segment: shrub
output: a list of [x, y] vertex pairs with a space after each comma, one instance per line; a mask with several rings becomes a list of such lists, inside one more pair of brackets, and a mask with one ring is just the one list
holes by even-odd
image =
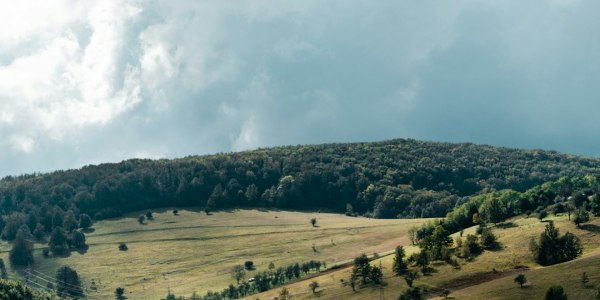
[[245, 269], [251, 271], [249, 270], [254, 270], [254, 265], [253, 261], [245, 261], [244, 264]]

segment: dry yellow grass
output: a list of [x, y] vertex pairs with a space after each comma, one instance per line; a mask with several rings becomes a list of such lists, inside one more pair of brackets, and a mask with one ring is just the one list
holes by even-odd
[[[94, 225], [95, 232], [87, 234], [88, 250], [84, 255], [74, 252], [67, 258], [43, 258], [40, 250], [43, 245], [36, 245], [36, 270], [53, 277], [59, 266], [68, 265], [77, 270], [91, 299], [111, 299], [116, 287], [124, 287], [129, 299], [158, 299], [165, 296], [169, 288], [177, 295], [189, 296], [194, 290], [202, 294], [208, 290], [220, 290], [234, 282], [229, 271], [235, 264], [242, 264], [246, 260], [253, 260], [259, 272], [265, 270], [271, 261], [280, 266], [311, 260], [325, 261], [330, 265], [349, 260], [363, 252], [369, 253], [389, 251], [398, 245], [407, 243], [406, 233], [409, 227], [420, 224], [427, 220], [382, 220], [347, 217], [339, 214], [248, 210], [237, 210], [230, 212], [218, 212], [208, 216], [201, 212], [180, 209], [179, 216], [175, 216], [169, 211], [155, 213], [155, 219], [139, 226], [136, 213], [120, 219], [101, 221]], [[117, 245], [121, 242], [127, 243], [129, 251], [119, 251]], [[319, 227], [312, 227], [309, 222], [311, 217], [317, 217]], [[93, 280], [97, 284], [97, 291], [90, 289]], [[3, 242], [0, 249], [6, 250], [10, 247]], [[316, 254], [312, 249], [313, 243], [318, 250]], [[3, 255], [6, 262], [7, 256], [6, 251]], [[38, 279], [40, 284], [46, 284]]]
[[[569, 293], [587, 298], [569, 298], [573, 299], [587, 299], [594, 291], [590, 289], [581, 289], [580, 277], [582, 272], [587, 271], [593, 285], [599, 284], [600, 275], [592, 271], [600, 266], [600, 256], [596, 250], [600, 244], [600, 240], [595, 229], [600, 227], [600, 219], [594, 218], [585, 229], [579, 229], [564, 216], [547, 218], [553, 220], [563, 235], [568, 230], [581, 238], [584, 245], [584, 258], [570, 263], [543, 269], [533, 261], [529, 251], [529, 241], [532, 236], [538, 237], [547, 224], [534, 218], [515, 218], [509, 221], [509, 226], [502, 228], [495, 228], [494, 231], [503, 247], [500, 251], [487, 251], [471, 262], [461, 262], [461, 269], [457, 270], [447, 265], [434, 266], [438, 272], [422, 277], [415, 281], [415, 285], [425, 287], [432, 291], [448, 288], [456, 299], [539, 299], [551, 284], [562, 283], [567, 285]], [[350, 287], [342, 284], [339, 279], [349, 280], [351, 268], [333, 272], [305, 281], [294, 283], [286, 286], [294, 299], [308, 299], [317, 298], [308, 288], [309, 281], [316, 280], [321, 287], [318, 299], [378, 299], [382, 290], [378, 287], [366, 287], [353, 292]], [[402, 278], [393, 276], [391, 271], [393, 256], [386, 256], [372, 262], [371, 265], [382, 265], [386, 284], [383, 292], [386, 299], [395, 299], [408, 287]], [[534, 288], [520, 289], [512, 280], [518, 274], [520, 265], [533, 269], [525, 272], [531, 281], [536, 283]], [[254, 295], [247, 299], [274, 299], [282, 288], [278, 288], [258, 295]], [[569, 281], [561, 279], [562, 274], [569, 274]], [[473, 233], [475, 228], [466, 229], [464, 234]], [[419, 251], [413, 247], [409, 247], [407, 252]]]

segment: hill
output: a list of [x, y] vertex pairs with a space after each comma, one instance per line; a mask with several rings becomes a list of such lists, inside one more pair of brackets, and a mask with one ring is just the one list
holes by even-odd
[[[381, 142], [280, 147], [235, 153], [188, 157], [174, 160], [130, 160], [119, 163], [88, 166], [75, 170], [7, 177], [0, 181], [0, 209], [4, 216], [19, 212], [30, 214], [50, 232], [52, 214], [72, 210], [77, 218], [82, 212], [96, 219], [115, 217], [131, 211], [161, 207], [186, 206], [213, 209], [240, 207], [262, 207], [295, 209], [318, 208], [380, 218], [413, 217], [442, 217], [452, 210], [461, 197], [477, 194], [483, 191], [509, 188], [518, 191], [564, 176], [574, 176], [600, 173], [600, 160], [561, 154], [551, 151], [510, 149], [481, 145], [440, 143], [398, 139]], [[33, 221], [28, 225], [32, 231], [37, 223]]]

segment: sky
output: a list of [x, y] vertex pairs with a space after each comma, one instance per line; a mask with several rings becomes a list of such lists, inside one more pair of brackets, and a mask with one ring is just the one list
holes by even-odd
[[0, 1], [0, 176], [57, 170], [134, 158], [169, 158], [244, 150], [270, 146], [412, 138], [436, 141], [469, 142], [521, 148], [539, 148], [589, 156], [600, 156], [600, 27], [599, 1], [556, 0], [532, 1], [397, 1], [313, 0], [191, 1], [45, 0], [47, 1]]

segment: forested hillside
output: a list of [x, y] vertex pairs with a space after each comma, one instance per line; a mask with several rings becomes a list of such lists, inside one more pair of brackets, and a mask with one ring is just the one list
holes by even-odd
[[5, 178], [0, 181], [0, 207], [4, 216], [19, 212], [14, 217], [28, 224], [32, 231], [40, 223], [47, 232], [51, 231], [53, 215], [71, 210], [75, 216], [85, 213], [97, 219], [118, 216], [128, 211], [168, 206], [201, 206], [208, 210], [235, 207], [263, 207], [296, 209], [318, 208], [382, 218], [443, 216], [455, 207], [460, 198], [486, 191], [508, 188], [518, 191], [561, 177], [600, 173], [600, 160], [561, 154], [552, 151], [507, 149], [481, 145], [440, 143], [398, 139], [382, 142], [280, 147], [235, 153], [188, 157], [174, 160], [130, 160], [119, 163], [84, 167], [80, 169], [41, 174]]

